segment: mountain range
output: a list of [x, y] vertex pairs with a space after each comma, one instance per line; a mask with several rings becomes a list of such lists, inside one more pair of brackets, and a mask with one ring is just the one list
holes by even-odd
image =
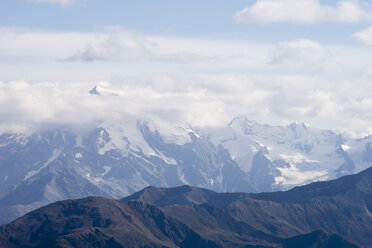
[[148, 187], [125, 198], [118, 200], [96, 197], [56, 202], [31, 212], [16, 220], [0, 227], [0, 247], [13, 247], [257, 247], [266, 248], [281, 247], [285, 248], [304, 247], [333, 248], [354, 247], [372, 247], [372, 214], [372, 167], [357, 174], [342, 177], [338, 179], [325, 182], [319, 182], [297, 187], [287, 191], [262, 193], [219, 193], [206, 189], [189, 186], [170, 188]]
[[161, 187], [174, 187], [186, 184], [209, 189], [219, 192], [259, 192], [285, 190], [312, 182], [334, 179], [347, 174], [356, 173], [372, 165], [372, 135], [359, 140], [346, 138], [329, 130], [314, 129], [303, 123], [296, 123], [286, 126], [272, 126], [255, 122], [244, 116], [237, 116], [224, 128], [195, 128], [187, 126], [167, 127], [132, 117], [128, 117], [114, 123], [100, 122], [93, 126], [74, 128], [61, 127], [47, 128], [30, 133], [15, 134], [5, 133], [0, 136], [0, 224], [7, 223], [28, 212], [52, 202], [67, 199], [75, 199], [90, 196], [101, 196], [111, 198], [122, 198], [150, 185]]

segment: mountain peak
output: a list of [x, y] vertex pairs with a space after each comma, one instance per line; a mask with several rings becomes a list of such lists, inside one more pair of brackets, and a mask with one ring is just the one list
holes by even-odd
[[101, 95], [97, 89], [97, 86], [96, 86], [88, 92], [92, 95]]
[[228, 205], [232, 201], [239, 199], [247, 194], [244, 193], [217, 193], [213, 191], [207, 189], [186, 185], [170, 188], [163, 188], [150, 186], [132, 195], [122, 199], [123, 202], [133, 201], [140, 201], [162, 207], [176, 204], [181, 205], [188, 205], [186, 206], [198, 205], [206, 203], [215, 206], [219, 206], [219, 207]]
[[310, 126], [303, 122], [298, 123], [300, 122], [293, 122], [286, 127], [288, 127], [292, 129], [296, 129], [299, 128], [304, 129], [308, 129], [309, 127]]
[[[80, 247], [230, 247], [315, 247], [323, 248], [334, 247], [370, 247], [371, 219], [371, 195], [372, 167], [360, 173], [335, 180], [301, 187], [293, 190], [268, 194], [218, 193], [197, 187], [185, 186], [169, 188], [148, 187], [137, 193], [130, 199], [116, 200], [99, 197], [95, 197], [57, 202], [34, 211], [0, 228], [0, 247], [63, 247], [67, 246]], [[345, 186], [351, 190], [345, 191]]]
[[227, 125], [230, 126], [231, 126], [237, 123], [241, 124], [250, 125], [259, 125], [259, 123], [253, 120], [248, 118], [248, 116], [244, 115], [239, 115], [235, 117], [230, 121], [231, 122]]

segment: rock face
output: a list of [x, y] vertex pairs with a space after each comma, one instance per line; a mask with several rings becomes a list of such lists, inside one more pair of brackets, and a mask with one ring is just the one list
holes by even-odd
[[186, 127], [170, 129], [135, 119], [128, 118], [115, 124], [101, 123], [94, 127], [80, 129], [56, 128], [28, 134], [1, 134], [0, 140], [0, 224], [6, 223], [32, 210], [58, 200], [73, 199], [91, 196], [102, 196], [110, 198], [122, 198], [150, 185], [161, 187], [174, 187], [186, 184], [209, 189], [219, 192], [256, 192], [284, 190], [315, 181], [333, 179], [347, 174], [359, 172], [372, 164], [372, 137], [358, 140], [346, 139], [339, 135], [327, 130], [314, 130], [304, 124], [292, 124], [288, 126], [276, 126], [262, 125], [241, 116], [235, 118], [227, 127], [214, 129], [194, 129]]
[[355, 175], [345, 176], [332, 181], [314, 183], [287, 191], [255, 194], [241, 193], [218, 193], [205, 189], [188, 186], [169, 188], [148, 187], [122, 200], [114, 200], [101, 197], [91, 197], [78, 200], [70, 200], [54, 203], [34, 211], [0, 228], [0, 247], [170, 247], [339, 247], [372, 247], [372, 215], [372, 168]]

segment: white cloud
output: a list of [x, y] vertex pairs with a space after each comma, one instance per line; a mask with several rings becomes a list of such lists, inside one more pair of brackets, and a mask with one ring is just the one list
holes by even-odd
[[[28, 130], [51, 124], [76, 125], [91, 123], [105, 118], [114, 120], [123, 116], [138, 116], [170, 123], [187, 123], [198, 126], [225, 125], [237, 114], [246, 114], [257, 120], [283, 120], [313, 123], [337, 123], [332, 126], [358, 133], [371, 133], [372, 120], [368, 106], [372, 102], [369, 94], [372, 90], [368, 77], [363, 73], [370, 62], [369, 48], [364, 46], [321, 44], [311, 40], [297, 40], [271, 44], [226, 40], [192, 39], [140, 35], [120, 29], [100, 30], [96, 32], [50, 32], [0, 28], [0, 81], [0, 106], [7, 106], [0, 109], [0, 131], [12, 129]], [[317, 69], [330, 59], [336, 62], [337, 70], [331, 73]], [[88, 91], [96, 85], [102, 94], [100, 97], [89, 95]], [[63, 60], [74, 56], [75, 60]]]
[[[159, 42], [156, 39], [124, 30], [119, 27], [112, 27], [110, 28], [105, 28], [104, 32], [96, 35], [93, 41], [86, 45], [83, 49], [67, 59], [67, 61], [80, 61], [84, 62], [103, 61], [125, 61], [144, 60], [156, 62], [189, 64], [192, 63], [203, 63], [216, 62], [222, 58], [214, 55], [203, 55], [201, 50], [199, 55], [196, 51], [192, 51], [196, 48], [194, 42], [190, 50], [178, 47], [178, 49], [172, 50], [168, 46], [163, 49], [161, 48], [163, 40]], [[167, 46], [171, 40], [166, 40]]]
[[[273, 119], [293, 121], [304, 121], [311, 124], [322, 121], [329, 123], [336, 123], [339, 130], [362, 134], [372, 133], [371, 127], [372, 119], [370, 108], [372, 101], [370, 94], [372, 87], [368, 80], [327, 80], [312, 76], [278, 76], [252, 77], [242, 74], [226, 74], [185, 77], [158, 74], [150, 76], [133, 76], [114, 81], [60, 83], [56, 82], [42, 83], [30, 83], [23, 81], [0, 82], [0, 104], [8, 108], [0, 108], [0, 131], [28, 131], [51, 125], [86, 125], [102, 120], [109, 122], [132, 116], [164, 123], [175, 126], [183, 124], [189, 124], [195, 126], [218, 126], [225, 125], [235, 116], [239, 114], [247, 114], [253, 119]], [[90, 95], [88, 91], [96, 85], [101, 95]]]
[[156, 58], [156, 59], [160, 61], [165, 62], [185, 63], [204, 62], [212, 62], [216, 59], [215, 58], [201, 55], [188, 52], [190, 53], [170, 53], [161, 55]]
[[322, 62], [330, 57], [330, 54], [324, 46], [313, 40], [300, 39], [286, 42], [282, 42], [277, 45], [272, 52], [271, 63], [276, 64], [288, 64], [311, 63], [317, 63]]
[[366, 75], [370, 75], [368, 76], [372, 75], [372, 65], [369, 65], [365, 68], [364, 73]]
[[334, 6], [323, 4], [318, 0], [257, 0], [252, 6], [244, 8], [244, 9], [236, 13], [235, 20], [242, 22], [274, 23], [284, 22], [307, 23], [307, 24], [325, 22], [349, 22], [372, 21], [372, 10], [370, 5], [366, 2], [354, 1], [355, 0], [338, 1], [336, 6]]
[[148, 59], [154, 56], [156, 45], [147, 40], [146, 38], [118, 28], [110, 29], [105, 33], [103, 33], [96, 38], [96, 41], [89, 44], [81, 51], [69, 58], [69, 60], [77, 60], [89, 62], [98, 60], [109, 61], [134, 60], [143, 59]]
[[182, 39], [173, 37], [162, 37], [143, 35], [117, 28], [109, 28], [92, 32], [54, 32], [39, 30], [32, 30], [0, 27], [0, 79], [9, 81], [16, 79], [26, 79], [30, 81], [48, 81], [65, 80], [69, 81], [109, 79], [113, 77], [120, 77], [128, 74], [177, 73], [204, 73], [214, 71], [239, 70], [265, 64], [268, 60], [267, 55], [270, 44], [233, 41], [225, 40]]
[[[174, 124], [182, 124], [191, 123], [202, 126], [217, 124], [223, 116], [224, 104], [213, 96], [209, 96], [205, 90], [177, 86], [182, 83], [182, 79], [178, 81], [166, 75], [157, 75], [159, 76], [127, 78], [125, 82], [120, 81], [115, 83], [106, 82], [86, 83], [39, 83], [33, 84], [23, 81], [0, 82], [0, 105], [8, 108], [0, 108], [0, 131], [31, 131], [48, 125], [86, 125], [103, 120], [108, 122], [131, 116]], [[96, 84], [98, 85], [97, 89], [101, 96], [91, 95], [88, 91]]]
[[323, 44], [310, 40], [295, 40], [278, 43], [259, 43], [248, 41], [220, 40], [167, 37], [157, 37], [134, 33], [118, 28], [112, 28], [90, 32], [55, 32], [35, 30], [4, 28], [0, 28], [0, 80], [26, 79], [30, 81], [69, 81], [109, 79], [113, 77], [121, 77], [131, 74], [152, 74], [161, 73], [188, 74], [248, 72], [252, 74], [284, 74], [288, 73], [307, 74], [331, 74], [342, 78], [350, 74], [357, 74], [370, 64], [369, 51], [368, 47], [348, 45]]
[[370, 27], [366, 29], [356, 33], [352, 35], [352, 39], [353, 39], [362, 44], [371, 46], [372, 44], [372, 26], [370, 26]]

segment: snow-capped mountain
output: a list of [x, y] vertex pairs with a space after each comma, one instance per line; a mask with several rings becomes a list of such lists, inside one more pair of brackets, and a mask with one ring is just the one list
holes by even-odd
[[220, 144], [228, 150], [233, 160], [237, 162], [239, 166], [249, 177], [249, 181], [253, 184], [257, 191], [263, 191], [282, 190], [320, 180], [327, 180], [337, 178], [343, 175], [363, 170], [370, 165], [371, 160], [365, 159], [365, 155], [370, 153], [369, 147], [372, 141], [372, 137], [368, 137], [363, 140], [347, 140], [341, 135], [328, 130], [321, 130], [313, 129], [303, 123], [293, 123], [287, 126], [276, 126], [262, 125], [250, 120], [245, 116], [238, 116], [232, 120], [230, 124], [225, 128], [221, 128], [216, 130], [211, 133], [210, 137], [214, 144]]
[[97, 195], [119, 198], [139, 190], [149, 185], [172, 186], [187, 184], [205, 187], [220, 191], [254, 191], [244, 174], [235, 161], [231, 159], [227, 151], [220, 146], [215, 146], [206, 139], [201, 137], [190, 129], [180, 128], [178, 133], [161, 134], [148, 123], [134, 120], [129, 120], [116, 125], [105, 125], [101, 124], [92, 130], [79, 134], [63, 129], [38, 133], [28, 136], [24, 135], [4, 134], [0, 137], [0, 206], [3, 210], [0, 214], [2, 224], [28, 211], [54, 201], [73, 198], [79, 198], [90, 195]]
[[292, 124], [288, 126], [275, 126], [263, 125], [250, 120], [244, 116], [235, 117], [227, 127], [198, 129], [187, 127], [179, 127], [172, 129], [159, 128], [156, 124], [132, 118], [128, 118], [115, 124], [99, 123], [96, 127], [78, 131], [65, 128], [59, 128], [27, 135], [23, 134], [1, 134], [0, 139], [0, 219], [0, 223], [5, 223], [31, 210], [54, 201], [96, 195], [117, 198], [124, 197], [149, 185], [171, 187], [187, 184], [224, 192], [242, 191], [253, 192], [282, 190], [314, 181], [332, 179], [342, 175], [357, 172], [372, 165], [372, 136], [357, 140], [347, 139], [329, 130], [315, 130], [303, 124]]

